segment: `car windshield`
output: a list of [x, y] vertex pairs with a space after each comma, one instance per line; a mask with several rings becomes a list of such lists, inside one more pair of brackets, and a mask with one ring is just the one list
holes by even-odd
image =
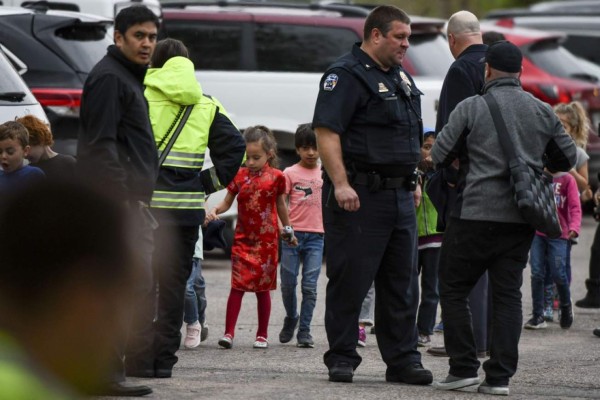
[[422, 76], [427, 76], [444, 78], [450, 66], [454, 60], [449, 50], [447, 41], [438, 33], [422, 34], [411, 36], [409, 40], [410, 44], [408, 51], [408, 57], [415, 70], [415, 75]]
[[64, 55], [77, 70], [83, 72], [89, 72], [92, 68], [106, 53], [107, 47], [113, 43], [107, 33], [107, 28], [101, 24], [75, 24], [56, 29], [54, 37], [56, 43]]
[[4, 55], [0, 51], [0, 76], [3, 76], [0, 80], [0, 105], [31, 104], [35, 104], [36, 101], [22, 79], [9, 62]]
[[585, 69], [574, 55], [558, 43], [556, 39], [551, 39], [538, 42], [532, 45], [527, 52], [527, 56], [533, 63], [552, 75], [565, 78], [578, 79], [594, 82], [598, 81], [598, 77], [591, 74]]

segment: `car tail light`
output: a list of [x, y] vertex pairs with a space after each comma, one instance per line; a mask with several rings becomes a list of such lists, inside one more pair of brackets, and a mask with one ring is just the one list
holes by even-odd
[[524, 90], [529, 92], [539, 99], [551, 105], [554, 105], [560, 103], [569, 103], [572, 99], [572, 95], [567, 91], [563, 89], [556, 85], [550, 84], [536, 84], [526, 87], [524, 85]]
[[42, 106], [62, 116], [67, 116], [78, 117], [81, 103], [82, 89], [71, 89], [49, 88], [32, 88], [31, 90]]
[[495, 24], [499, 26], [510, 28], [514, 28], [515, 25], [514, 20], [513, 18], [502, 18], [504, 19], [499, 19]]

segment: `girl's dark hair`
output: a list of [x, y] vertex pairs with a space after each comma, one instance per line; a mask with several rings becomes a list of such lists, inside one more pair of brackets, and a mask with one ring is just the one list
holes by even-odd
[[158, 42], [156, 46], [153, 54], [151, 60], [151, 68], [162, 68], [164, 65], [170, 58], [178, 56], [189, 58], [189, 53], [187, 48], [182, 41], [176, 39], [168, 38]]
[[309, 123], [299, 125], [295, 134], [295, 145], [296, 149], [306, 146], [317, 147], [316, 136], [312, 128], [310, 123]]
[[272, 153], [272, 157], [268, 161], [270, 166], [276, 168], [279, 166], [279, 161], [277, 155], [277, 143], [273, 134], [270, 129], [265, 126], [259, 125], [254, 126], [246, 128], [243, 133], [243, 136], [246, 143], [253, 143], [257, 142], [261, 143], [263, 150], [267, 153]]
[[160, 28], [160, 23], [158, 18], [154, 12], [144, 5], [134, 5], [123, 9], [117, 14], [114, 24], [114, 29], [124, 35], [131, 26], [148, 22], [152, 22], [156, 25], [157, 29]]

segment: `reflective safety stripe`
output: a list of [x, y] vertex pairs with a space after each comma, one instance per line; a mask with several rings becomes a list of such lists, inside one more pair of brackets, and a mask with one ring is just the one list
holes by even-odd
[[[203, 165], [204, 161], [204, 154], [174, 151], [170, 151], [163, 164], [163, 165], [168, 166], [180, 167], [189, 168], [196, 168], [201, 169]], [[159, 158], [162, 153], [162, 151], [159, 151]]]
[[150, 206], [153, 208], [187, 209], [204, 209], [205, 196], [204, 192], [178, 192], [154, 191]]
[[[193, 159], [204, 160], [204, 154], [186, 152], [172, 151], [170, 151], [168, 156], [170, 157], [185, 158]], [[162, 150], [159, 151], [159, 157], [162, 153]]]
[[218, 191], [225, 188], [226, 187], [222, 185], [218, 178], [216, 171], [216, 169], [214, 167], [209, 169], [210, 176], [213, 186], [215, 189], [215, 191]]

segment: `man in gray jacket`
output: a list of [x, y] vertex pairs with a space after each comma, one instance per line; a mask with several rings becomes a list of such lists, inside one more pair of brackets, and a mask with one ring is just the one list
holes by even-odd
[[[457, 158], [460, 162], [458, 184], [459, 194], [444, 235], [441, 256], [447, 261], [440, 266], [440, 291], [442, 312], [444, 317], [444, 340], [450, 360], [449, 376], [443, 381], [434, 383], [437, 389], [450, 390], [478, 384], [478, 361], [468, 305], [467, 296], [482, 274], [487, 270], [492, 286], [494, 310], [492, 326], [491, 357], [483, 366], [487, 377], [477, 391], [490, 394], [508, 395], [509, 379], [516, 373], [518, 358], [518, 346], [522, 323], [522, 309], [520, 288], [534, 229], [522, 219], [513, 195], [507, 158], [502, 152], [498, 135], [487, 104], [481, 96], [473, 96], [461, 102], [451, 114], [448, 123], [439, 134], [431, 154], [436, 167], [447, 167]], [[545, 167], [552, 171], [569, 171], [575, 163], [576, 147], [549, 106], [521, 89], [520, 80], [522, 53], [513, 43], [502, 41], [491, 46], [486, 53], [485, 84], [482, 92], [492, 94], [498, 103], [516, 151], [526, 162], [539, 168]]]

